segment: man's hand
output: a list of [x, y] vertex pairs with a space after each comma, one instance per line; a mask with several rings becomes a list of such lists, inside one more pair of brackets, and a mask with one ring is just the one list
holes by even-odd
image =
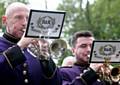
[[16, 44], [22, 49], [23, 49], [27, 47], [28, 47], [29, 44], [36, 43], [38, 42], [38, 40], [33, 38], [24, 37], [24, 35], [23, 35], [19, 42]]
[[96, 73], [100, 68], [101, 70], [101, 66], [102, 68], [104, 64], [102, 63], [91, 63], [90, 66], [90, 68], [94, 70]]

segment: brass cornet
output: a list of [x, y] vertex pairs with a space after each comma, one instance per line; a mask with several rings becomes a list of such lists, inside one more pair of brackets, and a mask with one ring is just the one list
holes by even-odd
[[36, 58], [41, 59], [46, 59], [50, 56], [49, 53], [50, 55], [49, 50], [49, 42], [47, 40], [43, 39], [39, 39], [37, 43], [34, 43], [29, 45], [29, 49]]
[[114, 67], [112, 67], [109, 65], [106, 66], [106, 65], [102, 67], [101, 66], [99, 74], [100, 80], [104, 80], [109, 82], [110, 83], [115, 82], [119, 82], [120, 80], [120, 66]]

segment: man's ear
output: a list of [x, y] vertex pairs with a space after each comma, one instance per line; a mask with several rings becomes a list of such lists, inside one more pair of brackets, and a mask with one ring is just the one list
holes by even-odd
[[75, 48], [71, 48], [71, 50], [74, 56], [75, 50]]
[[74, 52], [74, 48], [71, 48], [71, 51]]
[[2, 16], [2, 24], [4, 24], [5, 26], [6, 22], [7, 17], [6, 16]]

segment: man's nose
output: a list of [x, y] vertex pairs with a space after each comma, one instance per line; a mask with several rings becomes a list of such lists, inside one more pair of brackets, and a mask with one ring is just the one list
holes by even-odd
[[91, 46], [88, 46], [87, 49], [88, 52], [92, 51], [91, 50]]
[[23, 22], [23, 26], [26, 26], [27, 25], [28, 19], [24, 18], [22, 24]]

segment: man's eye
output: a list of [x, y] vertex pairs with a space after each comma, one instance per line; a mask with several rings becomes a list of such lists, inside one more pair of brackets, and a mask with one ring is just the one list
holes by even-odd
[[20, 16], [17, 16], [14, 18], [18, 19], [22, 19], [24, 17]]
[[84, 44], [79, 47], [83, 48], [86, 48], [87, 46], [88, 45]]

